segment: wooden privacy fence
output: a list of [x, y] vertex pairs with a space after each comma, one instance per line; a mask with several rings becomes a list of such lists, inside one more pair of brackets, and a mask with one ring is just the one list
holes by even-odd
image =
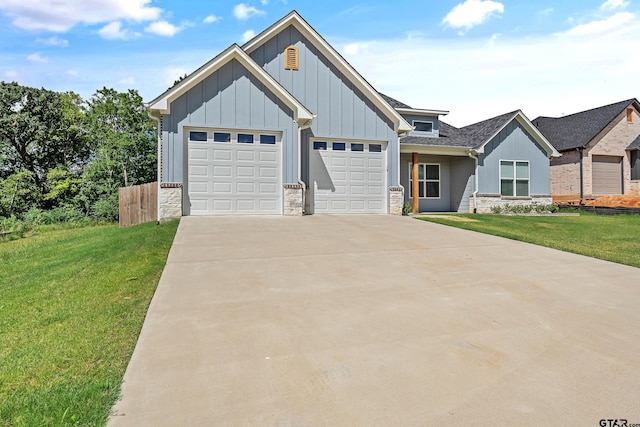
[[119, 226], [124, 227], [157, 220], [158, 186], [156, 182], [145, 184], [119, 188]]

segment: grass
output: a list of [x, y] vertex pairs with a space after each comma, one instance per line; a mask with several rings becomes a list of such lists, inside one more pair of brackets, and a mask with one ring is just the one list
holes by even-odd
[[132, 353], [151, 298], [159, 280], [178, 222], [174, 221], [161, 225], [150, 223], [127, 228], [110, 225], [48, 231], [29, 238], [0, 243], [0, 426], [92, 426], [105, 424], [110, 408], [118, 396], [122, 377]]
[[598, 215], [584, 212], [577, 216], [515, 216], [472, 214], [456, 215], [435, 215], [418, 218], [428, 221], [468, 230], [476, 231], [562, 250], [631, 266], [640, 267], [640, 215]]

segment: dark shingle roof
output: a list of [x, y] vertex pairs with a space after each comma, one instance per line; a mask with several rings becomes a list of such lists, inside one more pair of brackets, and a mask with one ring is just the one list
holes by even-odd
[[626, 150], [640, 150], [640, 136], [637, 137], [637, 138], [626, 147]]
[[388, 103], [394, 108], [413, 108], [409, 106], [408, 105], [401, 102], [382, 93], [378, 92], [384, 100]]
[[627, 100], [558, 118], [545, 117], [541, 116], [533, 120], [534, 124], [553, 146], [559, 151], [565, 151], [585, 147], [608, 125], [622, 112], [632, 103], [638, 103], [637, 99], [633, 98]]
[[486, 142], [515, 116], [518, 111], [513, 111], [484, 121], [460, 128], [456, 128], [440, 120], [439, 137], [435, 138], [431, 137], [425, 137], [409, 136], [401, 139], [401, 143], [414, 145], [443, 146], [470, 148], [474, 149], [480, 147]]

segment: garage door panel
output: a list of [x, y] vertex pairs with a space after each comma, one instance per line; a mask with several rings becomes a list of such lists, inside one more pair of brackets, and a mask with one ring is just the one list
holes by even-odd
[[592, 190], [593, 194], [622, 194], [622, 158], [613, 156], [592, 156]]
[[213, 142], [212, 131], [209, 131], [208, 142], [189, 142], [188, 172], [187, 181], [191, 215], [231, 214], [237, 213], [250, 214], [282, 214], [281, 141], [276, 136], [276, 144], [271, 145], [257, 144], [245, 144], [237, 142], [237, 133], [231, 132], [227, 142]]
[[384, 191], [386, 179], [386, 148], [384, 144], [382, 152], [369, 152], [369, 143], [365, 142], [355, 144], [364, 150], [333, 150], [333, 144], [328, 144], [326, 150], [314, 150], [313, 140], [310, 144], [310, 176], [313, 187], [313, 205], [315, 213], [386, 213], [386, 191]]

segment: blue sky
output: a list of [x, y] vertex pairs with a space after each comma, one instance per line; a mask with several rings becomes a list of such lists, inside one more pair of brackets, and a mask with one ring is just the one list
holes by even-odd
[[234, 42], [241, 44], [295, 8], [333, 46], [378, 90], [413, 106], [451, 111], [444, 120], [459, 127], [519, 108], [531, 119], [539, 115], [557, 116], [639, 96], [640, 54], [635, 41], [640, 39], [640, 0], [529, 1], [525, 0], [434, 0], [389, 2], [265, 0], [247, 1], [109, 0], [57, 0], [44, 7], [42, 0], [0, 0], [0, 80], [60, 91], [75, 91], [86, 99], [103, 86], [124, 90], [136, 88], [147, 102], [164, 91], [179, 76], [191, 72]]

